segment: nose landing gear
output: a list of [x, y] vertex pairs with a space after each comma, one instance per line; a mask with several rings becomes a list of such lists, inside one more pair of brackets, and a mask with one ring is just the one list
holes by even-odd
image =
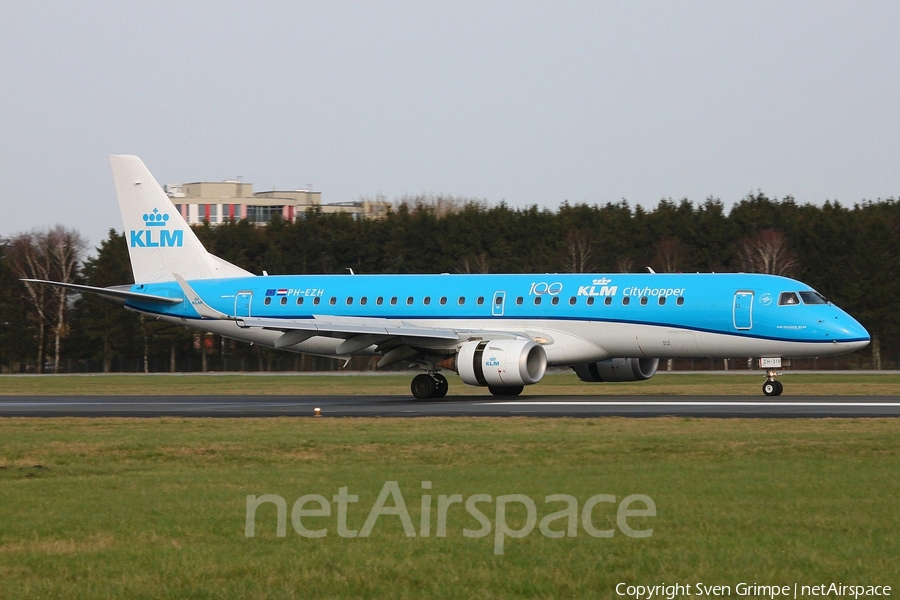
[[763, 395], [770, 396], [780, 396], [783, 391], [783, 384], [774, 378], [779, 374], [773, 370], [767, 370], [767, 378], [762, 387]]

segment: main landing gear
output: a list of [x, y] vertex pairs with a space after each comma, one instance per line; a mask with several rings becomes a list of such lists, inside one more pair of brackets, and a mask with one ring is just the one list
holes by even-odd
[[[448, 391], [448, 381], [441, 373], [423, 373], [416, 376], [411, 383], [411, 391], [415, 398], [422, 400], [429, 399], [439, 399], [445, 397]], [[515, 397], [522, 393], [524, 386], [488, 386], [489, 391], [493, 396], [508, 397]]]
[[436, 399], [443, 398], [447, 394], [449, 386], [446, 378], [439, 373], [423, 373], [418, 375], [412, 380], [411, 387], [412, 394], [418, 399]]
[[783, 391], [783, 384], [774, 378], [779, 374], [773, 370], [767, 370], [767, 378], [762, 387], [764, 395], [769, 396], [780, 396]]

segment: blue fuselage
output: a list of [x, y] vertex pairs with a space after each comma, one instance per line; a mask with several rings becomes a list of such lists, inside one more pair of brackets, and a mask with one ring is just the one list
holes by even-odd
[[[546, 349], [551, 364], [569, 364], [618, 356], [655, 357], [818, 356], [848, 352], [867, 345], [870, 335], [860, 323], [799, 281], [777, 276], [748, 274], [585, 274], [499, 275], [346, 275], [275, 276], [200, 280], [189, 282], [204, 302], [217, 311], [236, 318], [310, 319], [322, 316], [393, 319], [414, 325], [472, 330], [531, 332], [547, 335]], [[138, 310], [172, 318], [231, 337], [268, 345], [274, 337], [256, 332], [252, 339], [232, 322], [213, 326], [207, 321], [201, 323], [197, 312], [188, 301], [166, 307], [130, 301], [127, 305]], [[176, 282], [132, 286], [134, 291], [176, 298], [184, 296]], [[327, 353], [330, 346], [323, 340], [302, 343], [289, 350]]]

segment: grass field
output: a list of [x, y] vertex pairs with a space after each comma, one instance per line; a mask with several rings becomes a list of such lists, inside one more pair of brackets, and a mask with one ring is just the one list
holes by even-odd
[[[586, 597], [616, 598], [615, 585], [698, 584], [735, 586], [742, 582], [770, 585], [814, 585], [833, 582], [900, 587], [900, 519], [896, 499], [900, 490], [900, 420], [505, 419], [62, 419], [0, 419], [0, 597], [166, 598], [449, 597]], [[210, 375], [0, 377], [0, 394], [408, 394], [409, 375]], [[661, 374], [648, 381], [628, 384], [583, 384], [571, 374], [552, 374], [525, 394], [757, 395], [760, 373], [733, 373]], [[900, 395], [900, 376], [893, 374], [788, 374], [782, 378], [788, 394]], [[359, 502], [347, 504], [346, 527], [361, 532], [378, 497], [394, 480], [405, 503], [413, 531], [409, 536], [390, 496], [367, 537], [339, 535], [336, 496], [342, 488]], [[634, 493], [651, 498], [657, 515], [627, 517], [626, 528], [653, 531], [649, 538], [628, 537], [620, 524], [616, 507]], [[463, 534], [484, 528], [462, 502], [445, 509], [446, 535], [438, 536], [439, 498], [457, 495], [464, 502], [479, 493], [491, 499], [476, 506], [491, 528], [482, 538]], [[294, 502], [315, 493], [332, 509], [329, 516], [298, 516], [296, 525], [327, 530], [323, 538], [304, 537], [295, 531]], [[548, 531], [565, 531], [574, 524], [575, 537], [547, 537], [539, 523], [567, 505], [546, 496], [568, 494], [577, 504], [572, 525], [566, 515], [548, 524]], [[285, 536], [278, 536], [278, 507], [269, 502], [250, 512], [255, 534], [247, 537], [247, 496], [283, 498]], [[599, 494], [615, 496], [615, 502], [599, 502], [590, 513], [589, 527], [613, 532], [612, 538], [589, 536], [582, 512], [586, 500]], [[515, 500], [498, 516], [499, 497], [513, 494], [533, 500], [536, 518], [529, 531], [525, 504]], [[482, 394], [453, 378], [452, 394]], [[501, 524], [525, 537], [496, 536]], [[298, 508], [321, 508], [315, 501]]]
[[[0, 395], [177, 395], [181, 394], [258, 395], [317, 395], [321, 394], [378, 395], [408, 395], [412, 373], [393, 374], [367, 373], [336, 375], [285, 374], [169, 374], [0, 376]], [[662, 372], [644, 382], [594, 384], [581, 382], [571, 371], [549, 373], [538, 385], [526, 386], [525, 395], [759, 395], [764, 376], [760, 371], [739, 371], [692, 374]], [[785, 384], [785, 395], [900, 395], [900, 373], [885, 373], [836, 374], [832, 373], [788, 373], [778, 379]], [[455, 375], [450, 375], [450, 395], [486, 395], [486, 389], [464, 385]]]
[[[616, 598], [616, 584], [702, 583], [735, 586], [741, 582], [775, 585], [838, 583], [900, 586], [900, 477], [900, 419], [799, 420], [599, 419], [78, 419], [0, 419], [0, 598], [322, 598], [326, 597], [455, 598]], [[569, 494], [578, 501], [576, 537], [547, 538], [537, 526], [523, 538], [505, 537], [503, 554], [496, 554], [497, 495], [521, 494], [535, 501], [538, 522], [566, 504], [545, 502], [546, 495]], [[340, 537], [335, 496], [343, 486], [360, 500], [347, 506], [346, 527], [360, 531], [386, 482], [396, 481], [416, 531], [408, 538], [399, 515], [380, 515], [368, 537]], [[656, 516], [631, 516], [626, 523], [635, 530], [653, 529], [650, 537], [634, 538], [621, 533], [614, 503], [598, 503], [591, 515], [593, 527], [615, 533], [609, 538], [588, 536], [580, 515], [585, 500], [597, 494], [648, 496], [656, 506]], [[481, 527], [461, 503], [447, 510], [446, 536], [436, 536], [437, 496], [489, 494], [493, 502], [479, 504], [493, 528], [487, 537], [467, 538], [462, 531]], [[294, 531], [291, 508], [305, 494], [321, 494], [330, 505], [332, 516], [302, 516], [303, 527], [328, 530], [323, 538], [304, 537]], [[256, 513], [254, 537], [246, 537], [247, 496], [278, 495], [286, 501], [286, 536], [278, 537], [275, 504], [261, 505]], [[504, 518], [511, 530], [526, 526], [525, 505], [512, 503]], [[422, 495], [431, 496], [429, 537], [421, 537]], [[566, 531], [568, 519], [554, 520], [550, 530]]]

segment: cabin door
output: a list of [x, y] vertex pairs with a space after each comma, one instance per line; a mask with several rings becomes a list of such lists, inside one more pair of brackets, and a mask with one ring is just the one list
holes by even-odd
[[239, 292], [235, 298], [235, 317], [251, 317], [250, 310], [252, 298], [252, 292]]
[[752, 310], [754, 294], [752, 291], [739, 291], [735, 293], [733, 304], [733, 322], [735, 329], [742, 330], [750, 330], [752, 327]]

